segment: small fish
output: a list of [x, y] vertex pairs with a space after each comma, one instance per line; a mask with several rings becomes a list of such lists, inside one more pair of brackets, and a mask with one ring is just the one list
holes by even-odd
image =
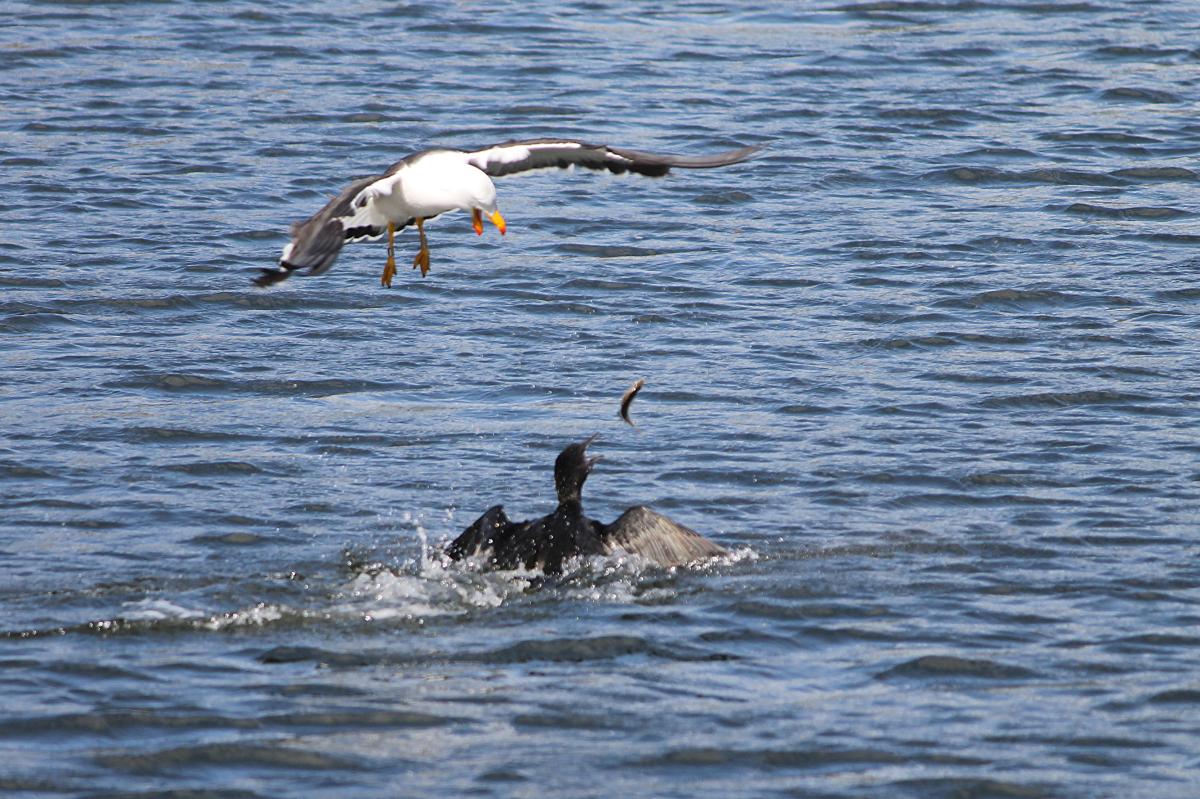
[[623, 395], [621, 401], [619, 414], [624, 421], [631, 426], [636, 426], [631, 420], [629, 416], [629, 410], [633, 400], [643, 387], [645, 383], [644, 379], [638, 379]]

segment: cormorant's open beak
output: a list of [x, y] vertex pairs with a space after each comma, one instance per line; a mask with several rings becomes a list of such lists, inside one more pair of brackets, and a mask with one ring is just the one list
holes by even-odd
[[[589, 473], [596, 463], [604, 459], [603, 456], [598, 455], [587, 459], [586, 460], [586, 465]], [[597, 439], [600, 433], [594, 433], [582, 442], [582, 448], [586, 451], [587, 447], [591, 445], [593, 441]]]

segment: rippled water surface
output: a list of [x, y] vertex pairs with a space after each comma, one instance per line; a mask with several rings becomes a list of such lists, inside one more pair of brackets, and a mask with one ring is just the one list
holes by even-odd
[[[1200, 789], [1199, 331], [1200, 17], [1190, 1], [718, 3], [331, 3], [4, 3], [0, 58], [0, 793], [6, 796], [146, 797], [414, 796], [1195, 797]], [[743, 166], [650, 179], [546, 173], [499, 182], [509, 235], [473, 236], [465, 213], [431, 223], [433, 269], [381, 289], [382, 244], [352, 245], [329, 274], [258, 291], [249, 280], [277, 257], [289, 223], [309, 215], [349, 180], [432, 143], [467, 147], [529, 136], [566, 136], [681, 154], [768, 143], [765, 155]], [[606, 521], [634, 502], [651, 504], [735, 551], [726, 562], [674, 574], [619, 559], [581, 563], [559, 581], [446, 566], [435, 549], [496, 501], [519, 519], [550, 509], [552, 458], [564, 444], [597, 431], [603, 460], [588, 485], [588, 510]], [[638, 376], [648, 381], [627, 428], [615, 415], [620, 394]]]

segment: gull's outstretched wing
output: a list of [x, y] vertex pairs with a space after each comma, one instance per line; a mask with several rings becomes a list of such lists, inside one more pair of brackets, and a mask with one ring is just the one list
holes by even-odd
[[606, 170], [618, 174], [629, 172], [655, 177], [663, 176], [673, 168], [697, 169], [722, 167], [744, 161], [760, 151], [761, 146], [750, 146], [715, 154], [699, 156], [683, 156], [656, 154], [565, 139], [535, 139], [508, 142], [465, 153], [469, 162], [490, 176], [495, 177], [542, 169], [581, 167], [594, 170]]
[[318, 275], [327, 271], [335, 262], [344, 243], [377, 238], [387, 231], [388, 219], [376, 210], [371, 193], [365, 202], [354, 202], [365, 189], [380, 180], [380, 176], [358, 179], [307, 220], [293, 224], [291, 228], [291, 240], [284, 248], [277, 267], [263, 269], [254, 284], [265, 287], [284, 280], [294, 271], [304, 269], [308, 275]]

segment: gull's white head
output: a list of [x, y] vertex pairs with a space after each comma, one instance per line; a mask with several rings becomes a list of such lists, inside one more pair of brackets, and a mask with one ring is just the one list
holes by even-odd
[[483, 231], [482, 217], [486, 215], [503, 235], [506, 233], [506, 223], [498, 208], [495, 187], [490, 177], [480, 170], [472, 166], [468, 170], [474, 174], [462, 185], [469, 200], [465, 205], [471, 209], [473, 228], [477, 235], [482, 235]]

